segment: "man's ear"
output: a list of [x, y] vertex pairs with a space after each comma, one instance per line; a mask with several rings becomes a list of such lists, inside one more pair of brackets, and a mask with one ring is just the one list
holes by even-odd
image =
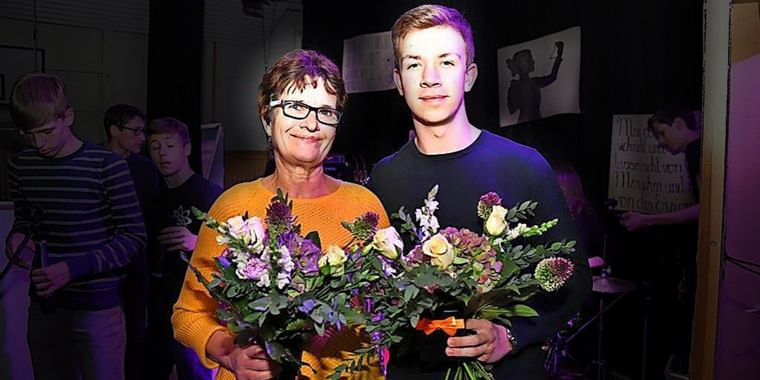
[[183, 148], [185, 156], [188, 157], [189, 157], [192, 152], [192, 144], [190, 143], [186, 143]]
[[114, 124], [111, 124], [109, 127], [110, 135], [111, 137], [115, 136], [118, 132], [119, 131], [118, 127]]
[[394, 68], [393, 75], [394, 82], [396, 86], [397, 90], [402, 97], [404, 95], [403, 86], [398, 68]]
[[267, 135], [267, 137], [271, 138], [272, 132], [270, 123], [267, 120], [267, 118], [263, 117], [260, 118], [265, 134]]
[[66, 108], [68, 109], [64, 112], [64, 116], [63, 118], [66, 124], [66, 126], [70, 127], [73, 123], [75, 120], [75, 114], [73, 109], [71, 108]]
[[675, 117], [673, 121], [672, 126], [680, 130], [684, 129], [688, 129], [687, 128], [686, 122], [681, 118], [679, 117]]
[[464, 87], [465, 92], [469, 92], [473, 86], [477, 78], [478, 74], [478, 69], [476, 64], [474, 63], [470, 63], [467, 68], [465, 82], [465, 89]]

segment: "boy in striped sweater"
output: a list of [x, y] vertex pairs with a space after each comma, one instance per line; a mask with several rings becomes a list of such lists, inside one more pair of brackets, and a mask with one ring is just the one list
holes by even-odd
[[[6, 240], [6, 255], [15, 252], [32, 223], [25, 210], [38, 209], [45, 213], [40, 228], [48, 246], [49, 260], [47, 267], [31, 267], [30, 305], [27, 337], [36, 379], [74, 379], [91, 380], [124, 379], [125, 326], [119, 287], [124, 279], [126, 266], [145, 245], [145, 228], [136, 192], [126, 161], [111, 150], [78, 139], [71, 131], [75, 111], [69, 107], [66, 86], [59, 78], [42, 73], [29, 73], [20, 76], [12, 88], [10, 110], [13, 121], [27, 138], [31, 147], [11, 157], [8, 170], [10, 192], [14, 203], [15, 215], [13, 226]], [[35, 255], [35, 244], [27, 244], [17, 265], [29, 269], [29, 260]], [[54, 295], [55, 304], [53, 310], [44, 310], [40, 302]]]

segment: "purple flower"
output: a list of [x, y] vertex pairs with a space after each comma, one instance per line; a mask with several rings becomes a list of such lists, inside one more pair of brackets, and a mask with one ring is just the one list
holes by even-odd
[[489, 208], [501, 204], [502, 200], [498, 194], [494, 192], [488, 192], [480, 197], [479, 203], [482, 203]]
[[274, 200], [268, 207], [266, 213], [266, 222], [270, 230], [281, 232], [290, 230], [293, 226], [294, 220], [290, 207], [286, 204], [278, 200]]
[[561, 257], [554, 257], [545, 259], [538, 263], [534, 272], [534, 277], [541, 287], [547, 291], [554, 291], [560, 288], [572, 274], [574, 267], [572, 262], [565, 258]]
[[422, 250], [422, 245], [416, 245], [408, 254], [402, 257], [403, 262], [410, 267], [416, 267], [425, 260], [425, 256]]
[[493, 206], [501, 205], [502, 200], [498, 194], [494, 192], [488, 192], [480, 197], [477, 207], [478, 216], [485, 220], [489, 216]]
[[230, 263], [229, 259], [224, 255], [218, 257], [218, 262], [221, 267], [221, 268], [225, 269], [225, 268], [229, 267]]
[[358, 219], [365, 224], [369, 225], [372, 228], [376, 228], [379, 220], [379, 216], [377, 213], [373, 212], [367, 212]]
[[297, 254], [294, 258], [297, 270], [307, 276], [316, 275], [319, 271], [318, 261], [321, 254], [321, 250], [311, 240], [305, 239], [301, 243]]
[[268, 262], [261, 260], [257, 258], [253, 258], [243, 266], [238, 267], [235, 274], [241, 279], [246, 279], [258, 281], [257, 285], [266, 287], [269, 286], [269, 271], [270, 267]]
[[364, 241], [371, 240], [376, 231], [379, 218], [378, 214], [371, 212], [367, 212], [356, 218], [354, 222], [344, 224], [344, 226], [348, 228], [352, 235], [358, 239]]
[[311, 299], [306, 299], [308, 300], [303, 301], [301, 305], [297, 308], [302, 312], [307, 314], [311, 312], [314, 308], [316, 306], [316, 302], [315, 301]]
[[371, 322], [376, 323], [381, 321], [384, 320], [384, 313], [380, 312], [379, 312], [375, 314], [374, 314], [371, 319]]

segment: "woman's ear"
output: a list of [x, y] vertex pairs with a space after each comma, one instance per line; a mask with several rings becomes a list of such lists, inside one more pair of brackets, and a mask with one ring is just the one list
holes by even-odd
[[265, 133], [267, 136], [267, 137], [271, 138], [272, 133], [270, 124], [266, 117], [261, 117], [260, 119]]

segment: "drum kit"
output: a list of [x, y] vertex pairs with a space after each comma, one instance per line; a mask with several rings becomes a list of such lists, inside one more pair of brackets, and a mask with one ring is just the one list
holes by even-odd
[[[569, 333], [582, 319], [577, 315], [567, 323], [567, 328], [562, 329], [549, 339], [545, 348], [548, 352], [545, 364], [545, 368], [551, 377], [558, 380], [585, 378], [597, 380], [607, 380], [608, 372], [602, 353], [602, 340], [604, 328], [603, 317], [608, 310], [630, 292], [636, 289], [636, 285], [627, 280], [609, 276], [610, 270], [609, 266], [605, 266], [604, 260], [598, 256], [589, 258], [589, 265], [592, 270], [599, 269], [601, 274], [593, 276], [592, 284], [592, 291], [598, 295], [598, 312], [568, 336]], [[572, 374], [560, 373], [559, 363], [570, 356], [568, 351], [569, 343], [596, 321], [597, 323], [597, 337], [596, 356], [581, 374]], [[613, 301], [605, 305], [606, 294], [615, 296]]]

